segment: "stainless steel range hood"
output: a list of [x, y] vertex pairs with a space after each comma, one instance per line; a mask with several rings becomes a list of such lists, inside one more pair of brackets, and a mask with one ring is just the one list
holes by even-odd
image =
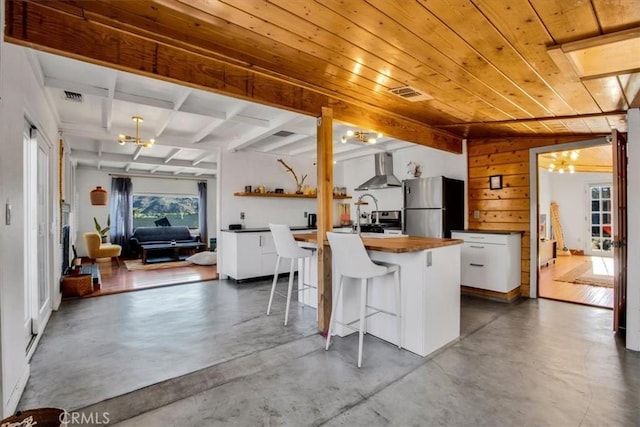
[[375, 154], [375, 176], [365, 182], [356, 188], [355, 191], [361, 191], [373, 189], [379, 189], [396, 187], [400, 187], [401, 183], [393, 174], [393, 162], [392, 153], [379, 153]]

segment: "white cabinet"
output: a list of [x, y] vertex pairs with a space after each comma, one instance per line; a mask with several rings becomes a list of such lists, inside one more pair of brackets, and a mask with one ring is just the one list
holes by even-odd
[[[273, 239], [270, 231], [251, 232], [234, 232], [222, 231], [222, 246], [224, 251], [221, 274], [229, 276], [234, 279], [239, 280], [265, 276], [273, 276], [277, 257], [277, 255]], [[290, 263], [289, 260], [283, 259], [280, 264], [279, 273], [289, 272]]]
[[520, 286], [521, 256], [521, 233], [500, 233], [452, 232], [452, 238], [464, 240], [461, 255], [461, 285], [503, 293], [506, 293]]

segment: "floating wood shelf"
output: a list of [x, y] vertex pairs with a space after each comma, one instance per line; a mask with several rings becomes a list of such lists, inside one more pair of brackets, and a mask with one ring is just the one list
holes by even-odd
[[[254, 197], [268, 197], [291, 198], [313, 198], [313, 199], [317, 198], [317, 194], [310, 195], [290, 193], [261, 193], [249, 192], [251, 193], [243, 192], [235, 192], [233, 196]], [[334, 195], [333, 198], [334, 200], [341, 199], [351, 199], [351, 196], [338, 196]]]

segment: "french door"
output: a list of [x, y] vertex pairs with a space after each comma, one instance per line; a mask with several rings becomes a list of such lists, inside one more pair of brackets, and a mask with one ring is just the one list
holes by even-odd
[[587, 200], [589, 204], [589, 214], [588, 239], [587, 254], [593, 256], [604, 256], [609, 257], [613, 256], [613, 199], [612, 185], [608, 183], [604, 184], [589, 184]]
[[41, 332], [47, 317], [51, 311], [51, 282], [53, 275], [50, 261], [52, 237], [51, 231], [50, 170], [50, 156], [51, 148], [47, 143], [29, 123], [25, 122], [23, 136], [25, 155], [24, 179], [25, 185], [25, 273], [25, 290], [24, 294], [25, 320], [24, 324], [25, 332], [25, 348], [28, 347], [33, 337]]

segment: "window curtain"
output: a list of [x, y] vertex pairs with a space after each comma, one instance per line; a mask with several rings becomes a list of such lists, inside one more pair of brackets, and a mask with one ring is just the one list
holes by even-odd
[[201, 242], [208, 244], [208, 240], [207, 219], [207, 182], [198, 182], [199, 202], [199, 229]]
[[113, 177], [111, 185], [110, 208], [111, 225], [110, 232], [111, 242], [122, 246], [122, 252], [126, 255], [130, 255], [130, 246], [129, 241], [132, 235], [133, 230], [132, 203], [132, 183], [130, 178], [126, 177]]

